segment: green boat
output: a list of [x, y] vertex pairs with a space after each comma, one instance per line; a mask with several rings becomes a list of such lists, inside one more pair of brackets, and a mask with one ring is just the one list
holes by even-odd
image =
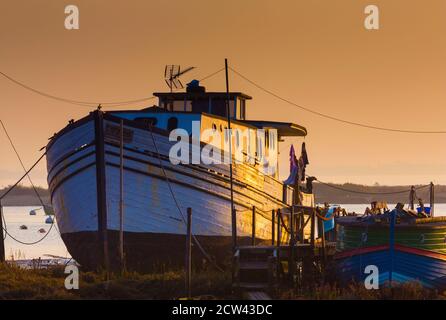
[[334, 258], [336, 265], [336, 273], [340, 283], [347, 284], [351, 281], [363, 282], [369, 273], [365, 271], [368, 266], [373, 266], [379, 270], [379, 284], [391, 284], [395, 282], [402, 283], [416, 281], [429, 288], [434, 288], [441, 291], [446, 290], [446, 217], [418, 217], [419, 213], [405, 210], [400, 206], [391, 211], [387, 209], [384, 213], [356, 216], [336, 217], [337, 252]]
[[[336, 219], [337, 244], [336, 247], [338, 252], [389, 244], [389, 239], [390, 231], [388, 219], [382, 214], [382, 218], [378, 215], [367, 220], [364, 216], [356, 217], [340, 217]], [[395, 244], [405, 245], [404, 246], [432, 251], [439, 253], [446, 254], [446, 217], [434, 217], [432, 218], [418, 218], [397, 220], [395, 227]]]

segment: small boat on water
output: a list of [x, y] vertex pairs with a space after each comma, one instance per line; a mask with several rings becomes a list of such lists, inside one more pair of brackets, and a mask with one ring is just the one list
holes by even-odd
[[[380, 284], [385, 284], [391, 280], [396, 283], [400, 282], [417, 281], [426, 287], [446, 290], [446, 217], [427, 217], [419, 218], [409, 210], [404, 210], [400, 204], [394, 210], [383, 213], [360, 216], [340, 217], [336, 219], [337, 243], [337, 253], [335, 257], [336, 271], [342, 283], [347, 283], [351, 281], [363, 281], [369, 274], [364, 271], [369, 264], [378, 267]], [[392, 215], [394, 215], [394, 223], [392, 224]]]
[[[121, 122], [123, 140], [122, 149], [123, 156], [124, 248], [127, 267], [135, 269], [150, 269], [156, 262], [184, 264], [184, 239], [186, 232], [185, 216], [188, 207], [192, 209], [192, 232], [205, 250], [217, 261], [227, 260], [231, 253], [231, 184], [228, 158], [240, 157], [233, 164], [233, 194], [239, 242], [249, 244], [252, 231], [252, 213], [255, 206], [255, 233], [259, 241], [271, 241], [272, 210], [287, 210], [294, 201], [294, 187], [279, 179], [279, 172], [270, 168], [277, 168], [279, 144], [286, 137], [304, 137], [307, 133], [305, 128], [294, 123], [246, 119], [246, 112], [251, 96], [238, 92], [229, 92], [229, 99], [232, 134], [232, 154], [224, 152], [221, 164], [209, 161], [229, 144], [226, 100], [228, 96], [226, 92], [208, 92], [196, 81], [192, 81], [184, 92], [153, 93], [159, 100], [158, 105], [144, 109], [103, 112], [98, 110], [77, 121], [73, 121], [52, 137], [46, 148], [48, 180], [52, 204], [62, 238], [71, 256], [85, 268], [94, 269], [104, 265], [104, 252], [108, 253], [111, 266], [119, 266], [120, 188]], [[186, 149], [179, 162], [172, 161], [172, 152], [182, 138], [186, 139]], [[313, 194], [300, 192], [302, 205], [312, 206], [314, 202]], [[194, 152], [210, 151], [202, 160], [194, 161]], [[183, 136], [170, 139], [170, 133], [180, 128]], [[222, 135], [221, 140], [209, 140], [208, 132]], [[290, 235], [282, 232], [284, 243]]]
[[45, 223], [48, 224], [52, 224], [53, 222], [53, 217], [52, 216], [48, 216], [45, 220]]

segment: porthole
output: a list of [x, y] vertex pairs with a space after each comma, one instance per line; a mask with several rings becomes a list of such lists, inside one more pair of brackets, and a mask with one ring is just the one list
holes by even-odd
[[171, 131], [178, 128], [178, 119], [176, 117], [172, 117], [168, 119], [167, 130], [170, 131]]

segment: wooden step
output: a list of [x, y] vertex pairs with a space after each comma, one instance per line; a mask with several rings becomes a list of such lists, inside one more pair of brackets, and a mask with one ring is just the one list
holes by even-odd
[[238, 286], [240, 288], [248, 290], [257, 289], [268, 289], [269, 287], [268, 283], [258, 283], [244, 282], [240, 282]]
[[248, 300], [271, 300], [271, 298], [266, 292], [262, 291], [248, 291], [244, 293], [245, 298]]
[[239, 264], [239, 269], [252, 270], [266, 270], [270, 267], [269, 266], [268, 262], [262, 261], [241, 261]]

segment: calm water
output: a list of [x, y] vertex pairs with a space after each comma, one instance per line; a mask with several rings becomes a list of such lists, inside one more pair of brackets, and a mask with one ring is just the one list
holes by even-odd
[[[29, 214], [30, 210], [40, 208], [38, 207], [4, 207], [4, 214], [7, 225], [8, 232], [18, 239], [25, 242], [32, 242], [40, 239], [45, 235], [37, 231], [42, 228], [48, 231], [51, 225], [45, 223], [46, 216], [44, 215], [43, 210], [38, 210], [36, 215], [33, 216]], [[51, 255], [70, 258], [70, 256], [62, 240], [55, 224], [46, 238], [41, 242], [35, 245], [30, 246], [17, 243], [8, 236], [5, 241], [5, 251], [8, 260], [12, 256], [17, 259], [49, 258], [45, 255]], [[349, 212], [363, 213], [369, 204], [347, 204], [342, 206]], [[435, 216], [446, 216], [446, 203], [435, 204]], [[21, 225], [25, 225], [29, 228], [25, 230], [19, 229]], [[390, 204], [388, 208], [394, 208], [395, 204]]]
[[[52, 225], [45, 223], [46, 216], [42, 210], [37, 210], [35, 215], [29, 215], [30, 210], [40, 208], [38, 207], [4, 207], [3, 210], [8, 232], [17, 239], [24, 242], [33, 242], [42, 238], [45, 234], [39, 233], [38, 230], [42, 228], [47, 232]], [[19, 244], [8, 236], [5, 240], [5, 253], [8, 260], [13, 256], [15, 260], [21, 259], [48, 258], [46, 254], [69, 258], [70, 256], [61, 238], [57, 228], [57, 224], [55, 224], [45, 239], [36, 245], [27, 245]], [[19, 229], [21, 225], [26, 225], [28, 229], [24, 230]]]

